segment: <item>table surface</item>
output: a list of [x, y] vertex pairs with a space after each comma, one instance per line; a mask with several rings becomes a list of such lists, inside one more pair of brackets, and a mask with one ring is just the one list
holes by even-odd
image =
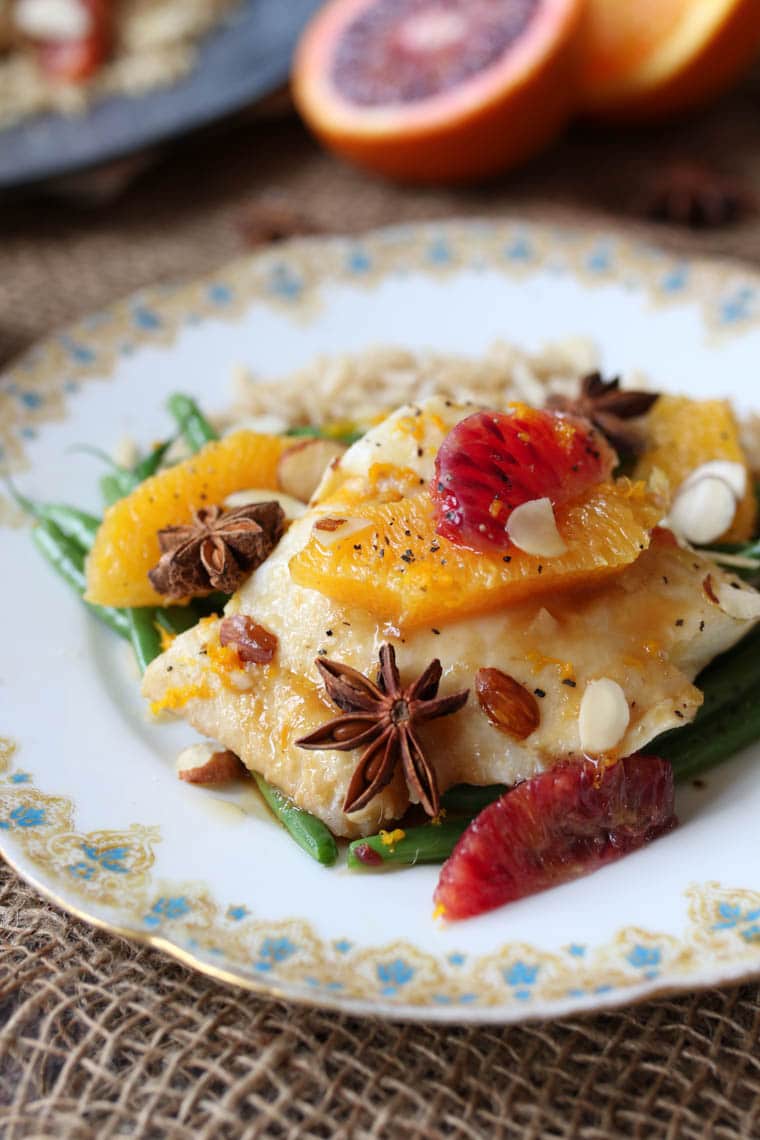
[[[7, 869], [0, 868], [0, 1134], [8, 1140], [44, 1137], [101, 1140], [118, 1136], [196, 1140], [258, 1136], [453, 1138], [751, 1137], [760, 1134], [760, 987], [752, 985], [654, 1002], [594, 1017], [501, 1029], [404, 1026], [301, 1009], [233, 990], [166, 960], [156, 952], [95, 931], [46, 903]], [[576, 127], [554, 149], [522, 171], [484, 187], [463, 190], [399, 189], [344, 166], [319, 150], [291, 117], [241, 122], [171, 147], [142, 171], [120, 197], [92, 206], [79, 186], [74, 199], [29, 192], [4, 200], [0, 212], [0, 363], [10, 359], [46, 332], [145, 283], [193, 276], [238, 255], [246, 249], [241, 228], [261, 200], [282, 202], [325, 231], [356, 231], [385, 223], [461, 215], [512, 215], [629, 232], [690, 254], [737, 257], [760, 264], [760, 213], [730, 227], [696, 232], [642, 221], [638, 209], [654, 179], [668, 162], [698, 160], [743, 180], [760, 193], [760, 74], [712, 109], [678, 125], [624, 133]]]

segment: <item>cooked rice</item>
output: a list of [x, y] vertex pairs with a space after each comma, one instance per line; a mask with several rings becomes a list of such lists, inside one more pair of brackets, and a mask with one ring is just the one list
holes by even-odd
[[436, 394], [459, 401], [499, 407], [514, 399], [541, 405], [549, 392], [573, 392], [579, 377], [598, 366], [595, 345], [581, 338], [552, 343], [534, 355], [498, 340], [481, 358], [427, 351], [417, 352], [391, 347], [376, 347], [354, 355], [322, 356], [288, 376], [272, 380], [259, 378], [243, 367], [236, 370], [233, 380], [234, 418], [282, 415], [285, 408], [289, 423], [299, 425], [346, 421], [362, 426], [371, 423], [377, 416], [411, 400], [421, 400]]
[[53, 85], [46, 82], [33, 59], [24, 52], [13, 52], [0, 59], [0, 129], [32, 115], [52, 111], [68, 114], [82, 113], [91, 102], [112, 94], [137, 94], [153, 88], [170, 85], [191, 70], [196, 58], [198, 41], [206, 32], [237, 4], [240, 0], [119, 0], [116, 21], [116, 45], [113, 57], [88, 83], [81, 85]]
[[[514, 399], [541, 406], [549, 393], [574, 393], [579, 378], [599, 366], [597, 347], [585, 338], [573, 338], [547, 344], [539, 353], [531, 354], [499, 340], [480, 358], [379, 346], [356, 354], [318, 357], [305, 367], [278, 379], [262, 379], [240, 365], [233, 374], [233, 412], [222, 421], [224, 426], [254, 419], [262, 430], [275, 432], [289, 426], [345, 421], [361, 427], [368, 426], [382, 414], [406, 402], [437, 394], [454, 400], [497, 408]], [[754, 413], [741, 422], [741, 439], [751, 470], [760, 477], [760, 415]], [[652, 388], [646, 376], [638, 372], [624, 377], [624, 387]]]

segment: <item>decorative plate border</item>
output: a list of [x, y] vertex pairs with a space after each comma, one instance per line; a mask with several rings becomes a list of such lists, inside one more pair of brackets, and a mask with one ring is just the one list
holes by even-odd
[[[212, 976], [299, 1001], [334, 1005], [356, 1012], [391, 1012], [391, 1016], [454, 1019], [464, 1006], [477, 1019], [507, 1021], [547, 1015], [547, 1009], [578, 1009], [603, 995], [605, 1005], [620, 1004], [656, 987], [660, 978], [669, 989], [682, 988], [711, 968], [730, 978], [760, 970], [760, 892], [725, 888], [716, 883], [691, 886], [686, 893], [688, 904], [687, 927], [682, 938], [633, 926], [622, 928], [607, 944], [570, 943], [558, 952], [546, 952], [526, 943], [511, 943], [481, 957], [454, 952], [436, 957], [401, 939], [379, 947], [357, 947], [347, 939], [323, 940], [305, 920], [267, 922], [239, 904], [220, 905], [202, 884], [167, 882], [153, 878], [154, 847], [161, 839], [159, 828], [136, 823], [121, 831], [77, 832], [74, 803], [68, 797], [47, 795], [35, 787], [28, 773], [12, 764], [16, 748], [9, 740], [0, 738], [0, 828], [23, 856], [24, 867], [13, 864], [57, 904], [114, 932], [152, 944]], [[118, 908], [119, 917], [106, 917]]]
[[[137, 823], [122, 831], [76, 832], [74, 803], [67, 797], [49, 795], [36, 788], [29, 773], [13, 765], [15, 745], [0, 737], [0, 849], [5, 835], [18, 860], [7, 847], [2, 853], [36, 887], [66, 909], [113, 932], [151, 944], [212, 976], [282, 997], [362, 1013], [456, 1021], [467, 1007], [467, 1020], [512, 1021], [562, 1012], [606, 1007], [700, 982], [706, 972], [725, 981], [760, 972], [760, 892], [706, 883], [688, 888], [686, 926], [682, 938], [626, 926], [605, 945], [570, 944], [554, 954], [516, 942], [481, 957], [452, 953], [439, 958], [403, 941], [361, 949], [345, 939], [324, 941], [306, 921], [265, 922], [234, 901], [220, 905], [203, 884], [162, 882], [151, 875], [160, 829]], [[235, 321], [254, 301], [285, 309], [294, 319], [307, 320], [319, 312], [321, 286], [332, 281], [370, 289], [386, 277], [422, 273], [444, 278], [467, 268], [501, 270], [513, 278], [542, 271], [573, 275], [594, 286], [618, 282], [644, 292], [653, 307], [696, 302], [714, 336], [760, 325], [760, 278], [732, 264], [688, 262], [621, 238], [518, 223], [473, 221], [400, 227], [356, 238], [302, 240], [236, 263], [193, 284], [145, 289], [37, 346], [4, 375], [0, 401], [0, 464], [11, 470], [25, 465], [25, 445], [44, 423], [65, 418], [68, 398], [90, 379], [109, 377], [119, 359], [145, 345], [169, 345], [185, 327], [209, 318]]]
[[372, 288], [382, 279], [420, 273], [444, 279], [465, 269], [502, 271], [513, 279], [543, 271], [574, 276], [594, 287], [616, 282], [645, 293], [654, 308], [692, 301], [700, 305], [707, 328], [716, 336], [760, 326], [760, 276], [730, 262], [689, 261], [616, 235], [592, 233], [511, 221], [498, 222], [474, 220], [404, 226], [377, 231], [360, 238], [305, 238], [235, 262], [191, 284], [155, 286], [132, 295], [82, 320], [33, 348], [4, 374], [0, 397], [0, 470], [23, 467], [25, 446], [43, 423], [64, 418], [67, 399], [91, 378], [108, 378], [120, 357], [131, 355], [138, 347], [170, 345], [182, 329], [210, 318], [234, 321], [254, 302], [285, 310], [292, 319], [308, 320], [319, 312], [322, 286], [338, 282], [356, 288]]

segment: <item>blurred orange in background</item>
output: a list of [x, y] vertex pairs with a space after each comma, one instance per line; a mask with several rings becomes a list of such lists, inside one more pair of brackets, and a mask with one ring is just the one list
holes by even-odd
[[727, 89], [755, 58], [760, 48], [760, 0], [396, 0], [330, 0], [307, 27], [295, 57], [293, 75], [294, 98], [305, 120], [328, 147], [359, 164], [399, 180], [414, 182], [459, 182], [498, 173], [531, 157], [554, 139], [574, 114], [626, 123], [648, 121], [691, 110]]

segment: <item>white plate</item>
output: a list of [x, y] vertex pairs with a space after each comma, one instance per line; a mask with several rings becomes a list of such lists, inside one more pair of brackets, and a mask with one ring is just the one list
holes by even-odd
[[[748, 751], [709, 776], [706, 788], [678, 790], [679, 830], [596, 875], [525, 900], [478, 919], [444, 928], [431, 919], [434, 867], [372, 877], [319, 868], [298, 850], [253, 797], [223, 805], [217, 795], [181, 784], [173, 771], [177, 748], [193, 736], [187, 727], [149, 724], [124, 645], [94, 622], [31, 549], [27, 530], [16, 525], [3, 530], [3, 600], [0, 729], [9, 738], [0, 756], [0, 843], [7, 858], [23, 875], [67, 909], [113, 930], [147, 941], [209, 973], [290, 998], [392, 1017], [508, 1021], [595, 1009], [669, 989], [702, 987], [760, 971], [760, 783], [753, 768], [760, 750]], [[109, 447], [125, 433], [147, 442], [167, 433], [163, 399], [172, 389], [193, 392], [210, 411], [224, 407], [231, 368], [240, 362], [273, 376], [307, 363], [316, 353], [349, 351], [380, 343], [480, 353], [499, 336], [535, 350], [548, 340], [581, 333], [597, 340], [606, 370], [645, 369], [659, 387], [700, 395], [729, 394], [744, 410], [759, 406], [760, 286], [758, 279], [735, 267], [689, 263], [616, 239], [514, 224], [455, 223], [384, 231], [363, 239], [307, 241], [245, 260], [191, 287], [151, 289], [83, 322], [35, 350], [4, 378], [0, 392], [0, 430], [6, 455], [25, 492], [97, 508], [93, 463], [67, 450], [83, 440]]]

